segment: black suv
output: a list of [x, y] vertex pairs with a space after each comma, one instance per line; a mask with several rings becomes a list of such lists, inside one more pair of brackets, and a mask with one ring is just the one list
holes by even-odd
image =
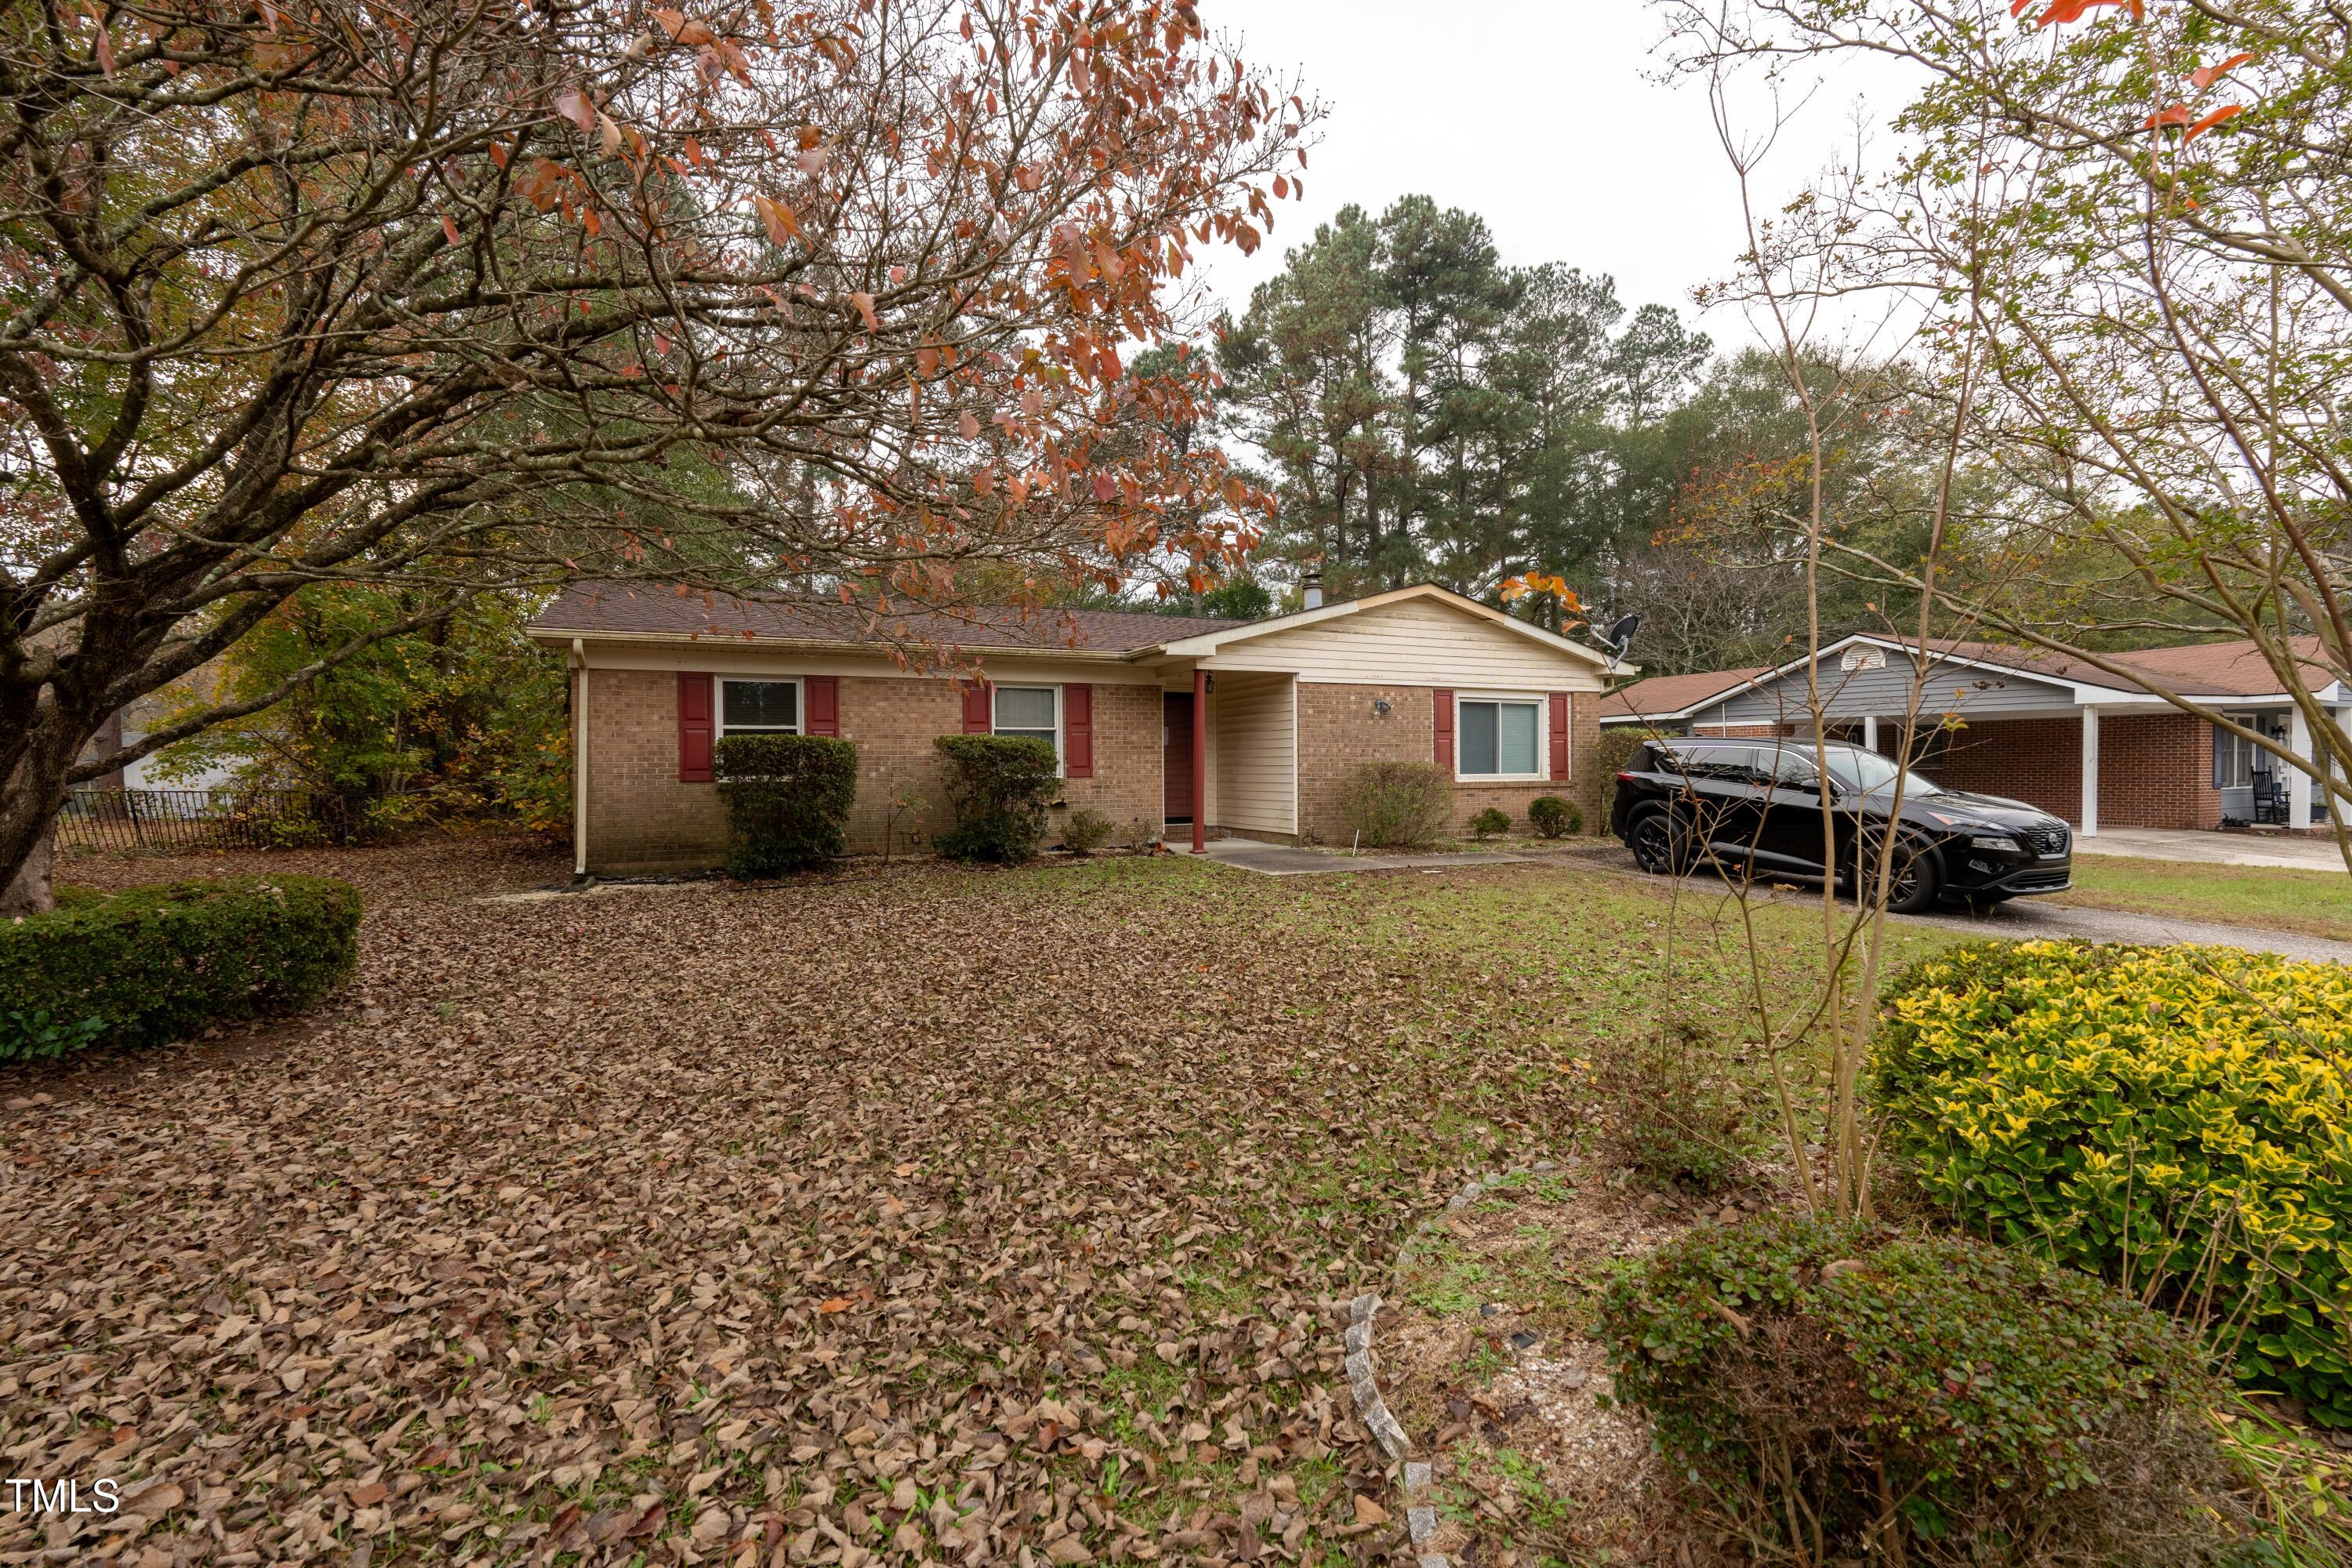
[[[1646, 872], [1680, 874], [1708, 861], [1760, 879], [1836, 879], [1853, 887], [1857, 862], [1874, 875], [1886, 832], [1896, 834], [1888, 908], [1912, 913], [1945, 900], [1984, 907], [2022, 894], [2062, 891], [2071, 885], [2071, 833], [2065, 822], [2018, 801], [1944, 789], [1913, 770], [1904, 781], [1899, 812], [1895, 808], [1896, 763], [1877, 753], [1841, 743], [1821, 748], [1794, 740], [1652, 740], [1619, 773], [1611, 825]], [[1828, 773], [1832, 842], [1824, 834], [1822, 763]]]

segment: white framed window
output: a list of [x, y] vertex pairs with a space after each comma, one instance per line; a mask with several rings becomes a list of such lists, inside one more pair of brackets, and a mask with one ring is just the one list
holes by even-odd
[[720, 678], [718, 733], [803, 733], [805, 718], [804, 694], [799, 679], [780, 679]]
[[997, 686], [992, 687], [992, 733], [1043, 740], [1055, 749], [1058, 770], [1063, 759], [1061, 691], [1058, 686]]
[[[2278, 773], [2278, 760], [2246, 738], [2215, 726], [2212, 786], [2224, 789], [2251, 787], [2254, 771]], [[2276, 739], [2284, 739], [2284, 724], [2273, 715], [2259, 712], [2231, 712], [2225, 716], [2234, 722]]]
[[1542, 697], [1471, 695], [1456, 697], [1455, 756], [1457, 779], [1538, 781], [1548, 778], [1548, 701]]

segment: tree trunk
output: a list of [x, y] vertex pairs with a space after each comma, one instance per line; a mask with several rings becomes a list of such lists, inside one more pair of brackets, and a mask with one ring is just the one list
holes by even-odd
[[0, 919], [10, 919], [49, 911], [56, 906], [51, 877], [55, 834], [55, 822], [44, 832], [0, 895]]

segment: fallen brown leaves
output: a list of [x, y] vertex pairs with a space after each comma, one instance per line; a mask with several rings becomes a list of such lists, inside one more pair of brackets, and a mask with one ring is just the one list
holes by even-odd
[[[1578, 1109], [1516, 994], [1366, 934], [1361, 900], [1406, 896], [1265, 882], [1168, 859], [983, 876], [932, 868], [761, 889], [713, 886], [509, 904], [457, 899], [466, 851], [434, 848], [420, 870], [373, 851], [362, 972], [346, 998], [300, 1025], [114, 1065], [0, 1078], [0, 1474], [123, 1479], [124, 1512], [56, 1521], [0, 1512], [0, 1560], [245, 1563], [276, 1559], [829, 1563], [1360, 1560], [1391, 1545], [1377, 1455], [1351, 1422], [1339, 1370], [1341, 1303], [1381, 1273], [1397, 1233], [1474, 1167], [1566, 1142]], [[476, 884], [511, 886], [548, 868], [482, 852]]]

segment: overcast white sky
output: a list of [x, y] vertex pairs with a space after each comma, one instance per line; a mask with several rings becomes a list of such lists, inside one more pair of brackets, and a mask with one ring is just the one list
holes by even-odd
[[[1662, 16], [1640, 0], [1200, 0], [1204, 23], [1239, 40], [1244, 59], [1286, 78], [1296, 71], [1330, 110], [1305, 175], [1307, 199], [1280, 204], [1272, 241], [1249, 258], [1223, 247], [1209, 257], [1209, 285], [1239, 313], [1253, 286], [1280, 271], [1283, 254], [1350, 201], [1377, 213], [1399, 195], [1419, 192], [1484, 216], [1507, 264], [1557, 261], [1614, 276], [1628, 310], [1650, 300], [1674, 304], [1725, 346], [1753, 340], [1748, 324], [1727, 310], [1696, 317], [1688, 290], [1728, 273], [1744, 244], [1736, 183], [1717, 142], [1702, 88], [1656, 82]], [[1787, 192], [1821, 166], [1848, 127], [1863, 87], [1883, 99], [1901, 83], [1851, 75], [1824, 83], [1777, 150], [1764, 178]]]

